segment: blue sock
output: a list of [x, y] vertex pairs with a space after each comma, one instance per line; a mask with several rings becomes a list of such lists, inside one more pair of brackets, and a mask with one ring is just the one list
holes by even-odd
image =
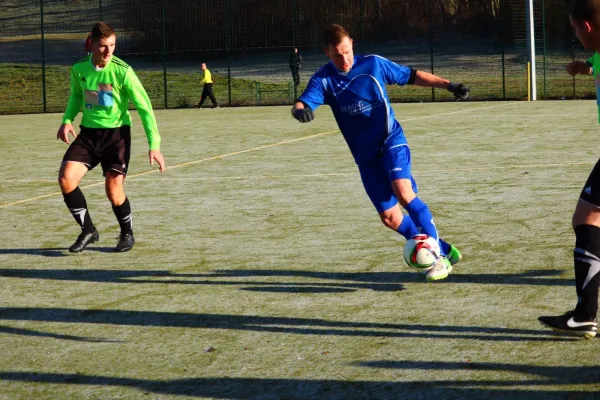
[[440, 247], [441, 250], [444, 255], [448, 255], [450, 252], [450, 244], [440, 238], [438, 241], [439, 241]]
[[408, 240], [419, 233], [414, 223], [411, 218], [407, 215], [403, 215], [403, 218], [400, 225], [397, 229], [396, 231], [399, 233]]
[[[422, 200], [417, 197], [415, 197], [405, 208], [416, 225], [422, 228], [422, 233], [434, 238], [439, 241], [438, 233], [436, 227], [433, 222], [433, 217], [428, 207]], [[446, 254], [440, 244], [440, 249], [444, 255]]]

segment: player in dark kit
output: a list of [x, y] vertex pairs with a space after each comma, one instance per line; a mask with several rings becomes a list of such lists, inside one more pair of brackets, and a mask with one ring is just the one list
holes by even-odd
[[[576, 237], [576, 242], [574, 252], [574, 262], [576, 290], [578, 300], [575, 309], [559, 316], [544, 316], [537, 318], [541, 323], [557, 331], [590, 339], [596, 336], [597, 330], [598, 292], [600, 285], [600, 159], [596, 164], [587, 180], [581, 193], [573, 217], [572, 222]], [[570, 7], [570, 22], [575, 31], [576, 35], [586, 50], [595, 51], [592, 61], [599, 107], [599, 122], [600, 120], [600, 73], [600, 37], [600, 0], [572, 0]], [[592, 72], [588, 66], [571, 63], [566, 70], [571, 74]]]
[[[130, 130], [131, 117], [128, 111], [128, 104], [130, 100], [137, 108], [148, 139], [150, 164], [158, 163], [161, 173], [165, 167], [164, 159], [160, 149], [161, 140], [150, 101], [142, 85], [131, 67], [113, 55], [116, 39], [115, 33], [109, 25], [103, 22], [97, 22], [91, 32], [91, 54], [76, 62], [70, 71], [71, 92], [62, 122], [56, 137], [69, 145], [71, 134], [75, 139], [64, 156], [58, 179], [65, 203], [83, 230], [73, 245], [68, 249], [72, 252], [80, 252], [88, 245], [99, 240], [99, 234], [91, 219], [84, 196], [78, 185], [87, 172], [100, 164], [105, 178], [105, 190], [121, 229], [117, 245], [115, 251], [121, 252], [130, 250], [135, 243], [132, 226], [132, 214], [129, 201], [124, 192], [124, 181], [129, 162], [131, 142]], [[76, 134], [72, 124], [83, 105], [83, 112], [80, 135]]]

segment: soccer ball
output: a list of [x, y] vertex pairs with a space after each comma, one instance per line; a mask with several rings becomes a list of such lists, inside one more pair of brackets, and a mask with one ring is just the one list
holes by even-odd
[[420, 234], [413, 237], [407, 241], [404, 247], [404, 258], [408, 266], [416, 270], [421, 274], [426, 274], [435, 264], [440, 255], [440, 251], [438, 241], [434, 238], [424, 234]]

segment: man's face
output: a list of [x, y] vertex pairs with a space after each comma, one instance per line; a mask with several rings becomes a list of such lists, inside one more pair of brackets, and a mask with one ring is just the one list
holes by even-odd
[[572, 16], [569, 16], [570, 23], [575, 32], [576, 36], [582, 44], [585, 50], [591, 51], [595, 51], [599, 46], [600, 48], [600, 43], [596, 44], [594, 38], [594, 30], [592, 26], [589, 22], [585, 21], [579, 22], [573, 19]]
[[116, 38], [115, 34], [108, 37], [102, 37], [96, 42], [92, 41], [91, 47], [92, 55], [92, 59], [95, 65], [105, 66], [110, 60], [115, 50]]
[[202, 63], [204, 64], [201, 64], [201, 68], [202, 70], [206, 70], [207, 66], [206, 68], [206, 64]]
[[350, 71], [353, 65], [354, 60], [353, 49], [353, 41], [348, 37], [344, 37], [340, 43], [336, 46], [330, 45], [325, 48], [325, 53], [330, 59], [334, 65], [339, 71], [346, 72]]

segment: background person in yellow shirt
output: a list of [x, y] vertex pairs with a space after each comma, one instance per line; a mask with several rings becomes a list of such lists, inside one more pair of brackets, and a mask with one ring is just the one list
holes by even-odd
[[213, 83], [212, 79], [211, 74], [205, 63], [202, 63], [201, 66], [202, 71], [201, 76], [199, 83], [204, 84], [202, 93], [200, 101], [198, 104], [198, 108], [201, 108], [203, 104], [208, 96], [211, 100], [213, 107], [211, 108], [219, 108], [218, 103], [213, 93]]
[[[131, 207], [124, 191], [124, 179], [128, 168], [131, 144], [131, 118], [128, 108], [129, 100], [135, 105], [143, 125], [149, 144], [149, 161], [152, 166], [156, 161], [162, 173], [166, 165], [160, 149], [161, 141], [151, 103], [144, 88], [131, 67], [113, 55], [116, 42], [115, 31], [106, 22], [97, 22], [91, 32], [90, 54], [76, 62], [71, 68], [70, 77], [71, 91], [66, 110], [56, 138], [70, 145], [63, 158], [58, 179], [65, 203], [82, 230], [74, 244], [69, 248], [69, 252], [80, 252], [87, 246], [99, 240], [99, 234], [90, 216], [84, 196], [78, 185], [87, 172], [100, 164], [105, 178], [105, 190], [121, 229], [115, 251], [121, 252], [130, 250], [134, 244]], [[83, 106], [83, 114], [80, 125], [81, 130], [78, 136], [72, 124]], [[76, 138], [71, 144], [70, 135]]]

